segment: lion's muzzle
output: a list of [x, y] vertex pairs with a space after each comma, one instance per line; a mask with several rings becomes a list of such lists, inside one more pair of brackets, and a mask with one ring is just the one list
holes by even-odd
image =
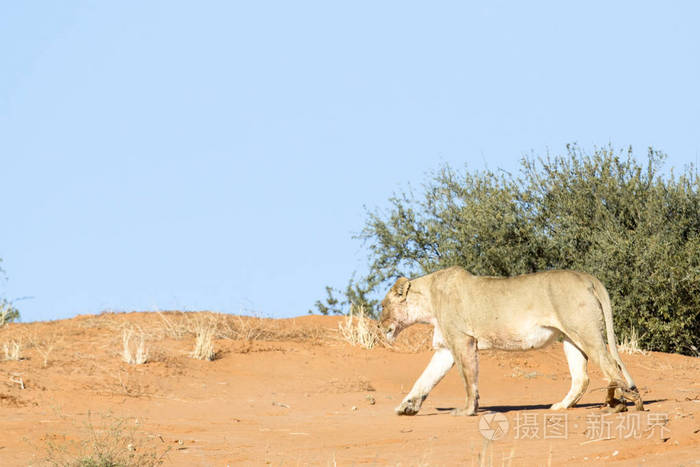
[[386, 339], [389, 343], [393, 343], [395, 341], [397, 333], [397, 327], [395, 323], [392, 323], [387, 326], [381, 326], [384, 331]]

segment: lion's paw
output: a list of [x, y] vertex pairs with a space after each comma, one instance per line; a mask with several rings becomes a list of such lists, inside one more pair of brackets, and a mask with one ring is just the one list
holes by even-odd
[[417, 414], [420, 409], [420, 406], [417, 406], [414, 401], [403, 401], [399, 406], [395, 408], [396, 415], [403, 415], [412, 416]]
[[608, 406], [604, 407], [601, 411], [607, 414], [611, 414], [623, 412], [627, 412], [627, 410], [628, 410], [626, 406], [623, 402], [620, 402], [612, 406]]
[[473, 409], [461, 408], [463, 409], [454, 409], [449, 413], [453, 416], [472, 416], [476, 415], [476, 411], [477, 410]]

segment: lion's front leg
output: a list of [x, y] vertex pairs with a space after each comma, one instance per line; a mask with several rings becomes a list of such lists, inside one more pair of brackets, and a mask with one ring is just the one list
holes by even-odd
[[431, 391], [451, 368], [454, 363], [454, 359], [449, 349], [445, 348], [439, 348], [434, 354], [430, 362], [413, 386], [409, 393], [395, 410], [398, 415], [416, 415], [420, 409], [423, 402]]
[[469, 416], [476, 415], [478, 408], [479, 393], [478, 392], [478, 355], [477, 340], [470, 336], [464, 336], [453, 339], [452, 343], [453, 347], [453, 352], [464, 383], [467, 394], [464, 408], [460, 409], [456, 409], [451, 413], [458, 416], [464, 415]]

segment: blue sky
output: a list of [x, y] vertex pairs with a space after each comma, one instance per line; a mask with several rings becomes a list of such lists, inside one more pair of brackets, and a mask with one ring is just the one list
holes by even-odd
[[633, 146], [641, 158], [650, 144], [669, 154], [668, 166], [696, 163], [700, 149], [700, 10], [696, 2], [349, 2], [66, 2], [4, 2], [0, 9], [0, 256], [6, 277], [0, 280], [0, 296], [16, 300], [25, 321], [56, 319], [105, 310], [204, 309], [278, 317], [303, 315], [324, 293], [325, 284], [343, 288], [354, 271], [365, 272], [367, 251], [352, 236], [363, 227], [365, 208], [382, 208], [392, 193], [420, 183], [441, 165], [516, 169], [523, 153], [561, 152], [569, 141], [591, 150], [595, 145]]

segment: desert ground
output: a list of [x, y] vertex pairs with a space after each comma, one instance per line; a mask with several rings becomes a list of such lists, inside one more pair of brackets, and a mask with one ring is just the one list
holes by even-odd
[[[453, 417], [448, 411], [464, 403], [465, 391], [454, 368], [430, 395], [417, 417], [398, 417], [393, 411], [430, 359], [431, 329], [418, 325], [404, 332], [391, 348], [378, 342], [371, 350], [350, 342], [346, 318], [313, 316], [281, 320], [249, 318], [211, 313], [150, 312], [146, 313], [105, 313], [52, 322], [11, 323], [0, 328], [0, 341], [4, 352], [0, 367], [0, 404], [5, 435], [0, 438], [0, 466], [74, 465], [77, 461], [110, 457], [137, 465], [211, 466], [242, 465], [390, 465], [413, 466], [448, 465], [700, 465], [700, 358], [658, 353], [628, 353], [621, 355], [640, 389], [648, 411], [604, 414], [600, 406], [605, 394], [601, 372], [590, 363], [591, 385], [577, 408], [554, 413], [547, 406], [562, 399], [571, 382], [560, 342], [541, 350], [526, 352], [481, 351], [480, 356], [480, 412], [475, 417]], [[215, 359], [210, 361], [191, 358], [198, 337], [204, 344], [211, 335]], [[128, 358], [146, 363], [126, 363]]]

